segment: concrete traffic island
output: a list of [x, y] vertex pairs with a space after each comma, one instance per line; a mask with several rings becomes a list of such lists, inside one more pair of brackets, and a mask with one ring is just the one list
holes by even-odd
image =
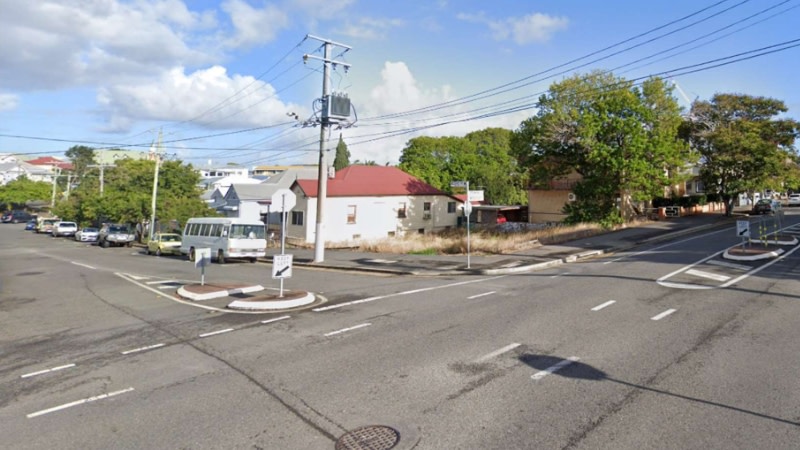
[[251, 296], [242, 296], [226, 306], [231, 309], [242, 310], [281, 310], [300, 307], [313, 303], [316, 297], [311, 293], [304, 291], [296, 291], [284, 290], [282, 298], [279, 293], [269, 294], [263, 294]]
[[777, 257], [785, 252], [779, 245], [771, 244], [756, 244], [754, 243], [744, 247], [740, 245], [727, 249], [722, 256], [725, 259], [740, 261], [752, 261], [773, 258]]
[[182, 286], [176, 291], [180, 297], [195, 301], [202, 301], [242, 294], [248, 294], [263, 291], [264, 287], [260, 285], [255, 285], [228, 283], [209, 283], [201, 284], [190, 284]]

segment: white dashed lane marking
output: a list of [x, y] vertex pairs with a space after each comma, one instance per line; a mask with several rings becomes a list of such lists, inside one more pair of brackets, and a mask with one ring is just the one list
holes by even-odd
[[513, 343], [494, 351], [479, 358], [474, 361], [476, 362], [483, 362], [490, 359], [513, 350], [521, 345], [520, 343]]
[[573, 356], [569, 358], [558, 363], [531, 376], [532, 380], [539, 380], [550, 374], [554, 373], [575, 362], [579, 360], [580, 358]]
[[598, 311], [603, 309], [616, 303], [616, 301], [612, 300], [599, 305], [592, 308], [591, 310], [594, 311]]
[[370, 323], [365, 323], [354, 326], [342, 329], [324, 334], [325, 337], [327, 337], [339, 334], [350, 331], [369, 326], [372, 324]]
[[129, 387], [129, 388], [122, 390], [100, 395], [79, 400], [54, 407], [29, 414], [25, 417], [32, 418], [64, 409], [75, 406], [100, 400], [133, 391], [134, 387]]
[[655, 316], [651, 317], [651, 320], [656, 321], [661, 320], [661, 319], [670, 315], [675, 312], [676, 312], [676, 309], [669, 309]]
[[73, 363], [74, 364], [69, 364], [51, 368], [22, 375], [21, 374], [21, 378], [26, 378], [43, 374], [57, 371], [69, 368], [74, 367], [77, 365]]

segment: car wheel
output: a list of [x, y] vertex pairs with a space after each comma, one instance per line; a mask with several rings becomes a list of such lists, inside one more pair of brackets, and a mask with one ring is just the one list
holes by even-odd
[[150, 251], [149, 247], [146, 248], [146, 253], [147, 255], [151, 255], [151, 249]]
[[192, 246], [189, 251], [188, 256], [189, 261], [195, 261], [195, 250]]
[[109, 246], [109, 245], [108, 241], [104, 240], [101, 243], [101, 247], [104, 248], [108, 248]]
[[252, 263], [256, 263], [257, 262], [257, 258], [253, 257], [255, 258], [250, 258], [250, 262]]
[[219, 250], [217, 256], [217, 263], [220, 264], [225, 264], [226, 260], [225, 259], [223, 250]]
[[132, 242], [129, 242], [124, 244], [126, 245], [124, 246], [128, 247], [132, 247]]
[[162, 252], [160, 248], [156, 250], [155, 255], [159, 257], [162, 256]]

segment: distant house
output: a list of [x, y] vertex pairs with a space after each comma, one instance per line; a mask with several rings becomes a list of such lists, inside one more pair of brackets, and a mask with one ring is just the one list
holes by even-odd
[[25, 161], [29, 164], [33, 165], [54, 168], [52, 169], [67, 170], [65, 171], [73, 170], [73, 167], [71, 163], [49, 156], [45, 156]]
[[318, 166], [314, 165], [261, 165], [255, 166], [252, 170], [252, 175], [260, 175], [271, 176], [276, 175], [289, 170], [317, 170]]
[[301, 169], [290, 169], [273, 176], [260, 184], [243, 184], [235, 183], [230, 186], [224, 194], [222, 201], [215, 201], [216, 209], [226, 216], [244, 218], [252, 220], [261, 220], [267, 224], [277, 226], [280, 222], [280, 215], [271, 204], [272, 195], [279, 189], [283, 188], [288, 189], [296, 179], [301, 178], [316, 180], [318, 173], [316, 167], [306, 167]]
[[557, 178], [549, 181], [546, 186], [538, 186], [528, 190], [528, 221], [532, 223], [558, 222], [565, 220], [566, 216], [563, 211], [564, 206], [568, 203], [577, 199], [572, 190], [577, 183], [583, 178], [577, 172], [573, 172], [565, 176]]
[[[342, 243], [370, 239], [400, 236], [410, 233], [428, 233], [456, 227], [464, 203], [452, 196], [395, 167], [353, 165], [336, 172], [333, 178], [327, 179], [327, 192], [324, 208], [325, 241]], [[296, 206], [291, 212], [287, 227], [287, 237], [307, 243], [314, 243], [316, 236], [316, 213], [318, 198], [318, 180], [299, 179], [290, 187], [296, 195]]]
[[211, 167], [201, 167], [196, 169], [202, 179], [225, 177], [230, 177], [249, 178], [249, 170], [248, 168], [236, 165], [229, 165], [231, 166]]
[[32, 181], [52, 182], [54, 175], [51, 167], [32, 165], [22, 161], [12, 162], [0, 163], [0, 185], [4, 185], [23, 176]]

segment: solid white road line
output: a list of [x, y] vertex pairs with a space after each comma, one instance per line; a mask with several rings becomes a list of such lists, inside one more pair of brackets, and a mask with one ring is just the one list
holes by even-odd
[[520, 346], [520, 343], [513, 343], [494, 351], [479, 358], [474, 361], [477, 362], [482, 362], [500, 355], [504, 353], [508, 352]]
[[651, 317], [651, 320], [656, 321], [657, 321], [677, 311], [675, 310], [677, 309], [669, 309], [655, 316]]
[[474, 295], [466, 298], [469, 299], [473, 299], [478, 298], [496, 293], [496, 291], [490, 291], [485, 293]]
[[72, 264], [90, 269], [95, 270], [96, 270], [96, 268], [92, 266], [76, 262], [72, 261], [71, 260], [71, 264]]
[[453, 283], [437, 286], [401, 292], [380, 296], [376, 296], [358, 300], [312, 309], [315, 312], [321, 312], [357, 304], [365, 303], [389, 298], [434, 290], [463, 285], [499, 279], [508, 276], [506, 275], [492, 277]]
[[261, 321], [262, 324], [266, 324], [282, 320], [289, 319], [291, 316], [288, 315], [280, 317], [266, 320]]
[[539, 380], [544, 377], [557, 371], [579, 360], [580, 358], [573, 356], [554, 365], [531, 376], [532, 380]]
[[783, 260], [787, 257], [792, 254], [800, 248], [800, 246], [796, 246], [796, 247], [789, 251], [784, 253], [778, 257], [767, 263], [751, 271], [729, 281], [720, 286], [721, 288], [725, 288], [736, 283], [741, 280], [749, 276], [751, 276], [765, 269], [778, 262]]
[[157, 344], [138, 348], [121, 352], [122, 355], [125, 355], [139, 352], [153, 349], [158, 348], [165, 346], [164, 342]]
[[180, 283], [176, 280], [158, 280], [154, 281], [149, 281], [145, 283], [148, 285], [160, 284], [173, 283]]
[[751, 270], [751, 267], [746, 265], [733, 263], [732, 262], [717, 260], [711, 260], [706, 262], [709, 264], [745, 271]]
[[370, 323], [365, 323], [354, 326], [342, 329], [324, 334], [325, 337], [327, 337], [335, 335], [353, 330], [369, 326], [372, 324]]
[[135, 389], [133, 387], [129, 387], [129, 388], [122, 390], [109, 393], [87, 398], [54, 407], [29, 414], [25, 417], [30, 418], [39, 416], [53, 412], [82, 404], [96, 401], [111, 397], [132, 391]]
[[235, 330], [232, 328], [227, 328], [229, 329], [225, 329], [211, 332], [198, 335], [201, 337], [201, 338], [220, 334], [229, 332]]
[[613, 300], [611, 300], [597, 306], [596, 306], [590, 310], [594, 311], [598, 311], [609, 306], [610, 306], [617, 302]]
[[730, 279], [732, 277], [727, 276], [708, 272], [695, 269], [690, 269], [686, 271], [686, 274], [711, 279], [717, 281], [724, 282]]
[[52, 368], [22, 375], [21, 374], [21, 378], [26, 378], [38, 375], [52, 372], [62, 370], [68, 368], [74, 367], [77, 365], [73, 363], [74, 364], [69, 364]]

